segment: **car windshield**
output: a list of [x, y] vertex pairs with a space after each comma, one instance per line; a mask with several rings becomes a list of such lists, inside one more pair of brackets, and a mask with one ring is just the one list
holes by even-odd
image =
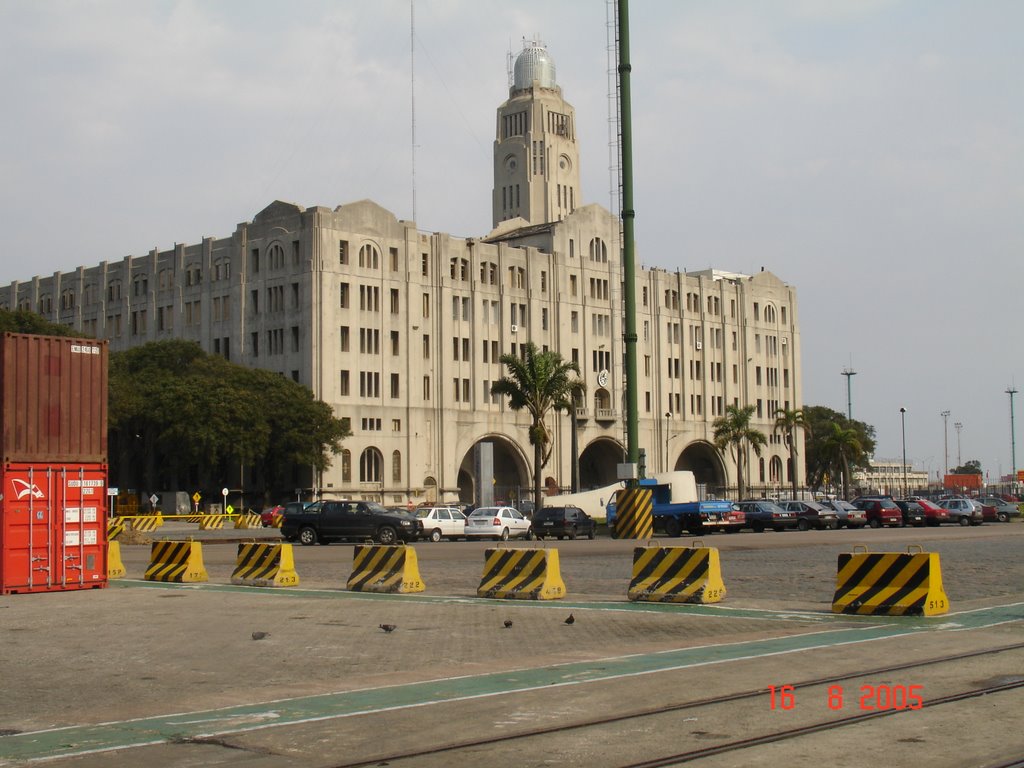
[[422, 508], [416, 511], [416, 516], [419, 518], [425, 518], [429, 516], [433, 510], [429, 508]]
[[886, 509], [898, 509], [897, 505], [893, 501], [889, 499], [883, 499], [879, 501], [881, 508]]
[[838, 510], [842, 510], [851, 511], [849, 510], [857, 511], [857, 508], [852, 504], [844, 500], [836, 500], [832, 502], [832, 504], [834, 509]]
[[388, 513], [388, 510], [382, 505], [376, 502], [363, 502], [365, 505], [367, 511], [372, 514], [377, 514]]

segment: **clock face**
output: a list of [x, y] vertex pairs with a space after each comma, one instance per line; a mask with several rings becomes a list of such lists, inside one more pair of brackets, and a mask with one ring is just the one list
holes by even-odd
[[608, 381], [609, 375], [607, 370], [601, 370], [598, 375], [597, 380], [599, 386], [603, 387], [607, 385]]

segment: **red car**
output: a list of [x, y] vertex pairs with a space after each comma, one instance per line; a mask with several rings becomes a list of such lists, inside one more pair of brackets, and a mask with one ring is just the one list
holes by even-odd
[[904, 526], [902, 512], [890, 497], [861, 497], [853, 500], [853, 505], [865, 511], [868, 524], [873, 528], [878, 528], [884, 526], [900, 527]]
[[263, 527], [275, 527], [276, 519], [283, 514], [285, 509], [281, 504], [273, 507], [269, 507], [263, 510], [260, 514], [261, 522]]
[[948, 511], [934, 502], [924, 498], [914, 497], [910, 498], [924, 509], [926, 517], [926, 524], [930, 526], [937, 526], [943, 523], [947, 523], [951, 522]]

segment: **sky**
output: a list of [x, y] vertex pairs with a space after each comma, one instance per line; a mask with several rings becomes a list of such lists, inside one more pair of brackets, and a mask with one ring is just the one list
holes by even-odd
[[[946, 462], [979, 460], [991, 482], [1011, 470], [1010, 385], [1024, 389], [1024, 147], [1023, 50], [1024, 4], [1015, 0], [717, 0], [633, 0], [629, 8], [637, 254], [642, 266], [686, 270], [715, 269], [752, 274], [764, 267], [798, 290], [805, 404], [847, 411], [846, 368], [852, 368], [852, 416], [876, 427], [878, 458], [900, 458], [905, 434], [907, 460], [935, 476]], [[508, 95], [507, 55], [535, 36], [547, 43], [565, 98], [576, 108], [584, 201], [610, 206], [607, 7], [598, 0], [278, 0], [0, 0], [0, 224], [4, 240], [0, 284], [230, 234], [276, 198], [308, 207], [371, 199], [425, 231], [469, 237], [489, 232], [495, 109]], [[1017, 394], [1017, 465], [1024, 468], [1024, 409]]]

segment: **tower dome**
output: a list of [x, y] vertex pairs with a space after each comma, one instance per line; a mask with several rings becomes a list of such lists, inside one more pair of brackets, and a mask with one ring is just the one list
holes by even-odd
[[556, 88], [555, 67], [554, 62], [543, 43], [538, 40], [524, 41], [524, 48], [516, 59], [514, 66], [514, 90], [529, 89], [536, 80], [541, 88]]

